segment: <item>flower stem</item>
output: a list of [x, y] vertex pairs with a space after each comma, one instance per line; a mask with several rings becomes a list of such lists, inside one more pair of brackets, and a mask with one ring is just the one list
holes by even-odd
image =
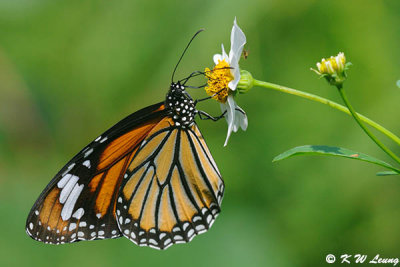
[[[279, 85], [258, 80], [254, 79], [253, 84], [254, 86], [258, 86], [266, 88], [271, 89], [285, 93], [298, 96], [307, 99], [324, 104], [343, 112], [349, 115], [352, 115], [348, 108], [335, 102], [325, 98], [312, 94]], [[399, 145], [400, 145], [400, 138], [390, 131], [379, 124], [368, 118], [358, 113], [356, 113], [359, 119], [377, 130], [385, 135]]]
[[368, 128], [364, 125], [352, 106], [348, 100], [343, 88], [344, 87], [338, 86], [338, 89], [342, 99], [346, 106], [347, 106], [353, 117], [359, 125], [370, 138], [386, 153], [398, 163], [400, 164], [400, 158], [397, 156], [387, 147], [378, 139], [372, 134]]

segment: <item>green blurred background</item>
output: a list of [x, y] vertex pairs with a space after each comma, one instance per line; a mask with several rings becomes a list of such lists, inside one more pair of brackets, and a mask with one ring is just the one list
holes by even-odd
[[[128, 114], [163, 99], [168, 89], [173, 68], [190, 37], [200, 28], [207, 29], [194, 42], [179, 68], [177, 77], [183, 77], [193, 71], [213, 66], [212, 55], [219, 52], [222, 41], [229, 50], [230, 31], [235, 15], [248, 40], [249, 59], [241, 61], [241, 68], [249, 70], [256, 78], [312, 92], [340, 102], [337, 92], [309, 70], [320, 59], [344, 51], [352, 65], [346, 87], [350, 100], [358, 111], [376, 120], [396, 133], [400, 132], [397, 109], [400, 97], [396, 81], [400, 79], [400, 1], [351, 0], [167, 1], [100, 1], [0, 0], [0, 266], [7, 266], [235, 266], [326, 266], [325, 257], [329, 252], [337, 255], [362, 253], [370, 256], [400, 257], [400, 177], [376, 177], [375, 172], [382, 170], [366, 163], [334, 158], [314, 157], [300, 157], [272, 164], [272, 157], [296, 145], [313, 144], [337, 145], [364, 152], [383, 159], [388, 159], [361, 131], [350, 117], [320, 104], [256, 87], [237, 100], [249, 116], [249, 130], [232, 135], [228, 147], [223, 147], [227, 126], [225, 122], [198, 122], [225, 180], [226, 188], [221, 214], [210, 231], [197, 237], [190, 244], [173, 246], [165, 252], [138, 247], [126, 239], [78, 243], [59, 246], [45, 245], [29, 238], [24, 231], [26, 217], [36, 198], [57, 171], [88, 142]], [[211, 114], [219, 114], [219, 105], [212, 100], [197, 106]], [[205, 97], [205, 92], [192, 90], [195, 97]], [[386, 142], [396, 153], [400, 151], [394, 144]]]

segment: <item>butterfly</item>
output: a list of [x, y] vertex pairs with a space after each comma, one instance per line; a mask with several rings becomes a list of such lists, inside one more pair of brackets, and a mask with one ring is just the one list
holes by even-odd
[[[220, 207], [224, 192], [224, 182], [213, 158], [195, 121], [195, 117], [216, 119], [196, 109], [197, 102], [186, 92], [186, 82], [198, 73], [194, 73], [189, 77], [177, 82], [171, 82], [165, 101], [144, 108], [128, 116], [106, 131], [85, 147], [60, 170], [43, 191], [31, 209], [26, 222], [26, 231], [29, 236], [38, 241], [51, 244], [61, 244], [89, 240], [125, 237], [140, 246], [147, 246], [158, 249], [165, 249], [174, 244], [190, 242], [196, 235], [206, 232], [211, 226], [220, 212]], [[174, 70], [172, 80], [176, 69], [186, 50], [199, 31], [194, 35], [185, 49]]]

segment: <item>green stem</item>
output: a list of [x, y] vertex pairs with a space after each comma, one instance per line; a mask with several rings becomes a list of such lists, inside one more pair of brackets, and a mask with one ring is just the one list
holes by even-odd
[[[253, 81], [253, 85], [275, 90], [285, 93], [298, 96], [307, 99], [324, 104], [343, 112], [349, 115], [352, 115], [348, 108], [335, 102], [319, 96], [301, 91], [279, 85], [258, 80], [254, 79]], [[390, 131], [379, 124], [368, 118], [358, 113], [354, 113], [358, 115], [359, 119], [374, 128], [380, 132], [385, 135], [399, 145], [400, 145], [400, 138]]]
[[351, 113], [351, 114], [356, 121], [359, 125], [370, 138], [386, 153], [398, 163], [400, 164], [400, 158], [397, 156], [387, 147], [378, 139], [373, 135], [370, 131], [362, 122], [360, 118], [348, 100], [343, 88], [342, 87], [338, 87], [338, 89], [343, 101], [348, 108]]

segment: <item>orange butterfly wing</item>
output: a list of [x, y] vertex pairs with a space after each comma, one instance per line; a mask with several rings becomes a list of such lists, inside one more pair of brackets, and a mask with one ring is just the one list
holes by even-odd
[[166, 117], [152, 130], [142, 144], [129, 166], [118, 197], [116, 208], [118, 224], [124, 236], [140, 246], [148, 246], [159, 249], [165, 249], [175, 243], [183, 243], [191, 241], [193, 237], [208, 230], [219, 213], [224, 189], [224, 183], [213, 159], [196, 124], [194, 124], [189, 128], [174, 127], [171, 118]]
[[141, 143], [158, 123], [167, 115], [163, 103], [159, 103], [141, 110], [132, 114], [118, 123], [92, 142], [74, 157], [53, 179], [41, 194], [31, 210], [26, 223], [26, 231], [33, 239], [47, 243], [58, 244], [83, 240], [89, 240], [120, 237], [121, 233], [116, 222], [115, 213], [115, 204], [122, 179], [132, 159]]

